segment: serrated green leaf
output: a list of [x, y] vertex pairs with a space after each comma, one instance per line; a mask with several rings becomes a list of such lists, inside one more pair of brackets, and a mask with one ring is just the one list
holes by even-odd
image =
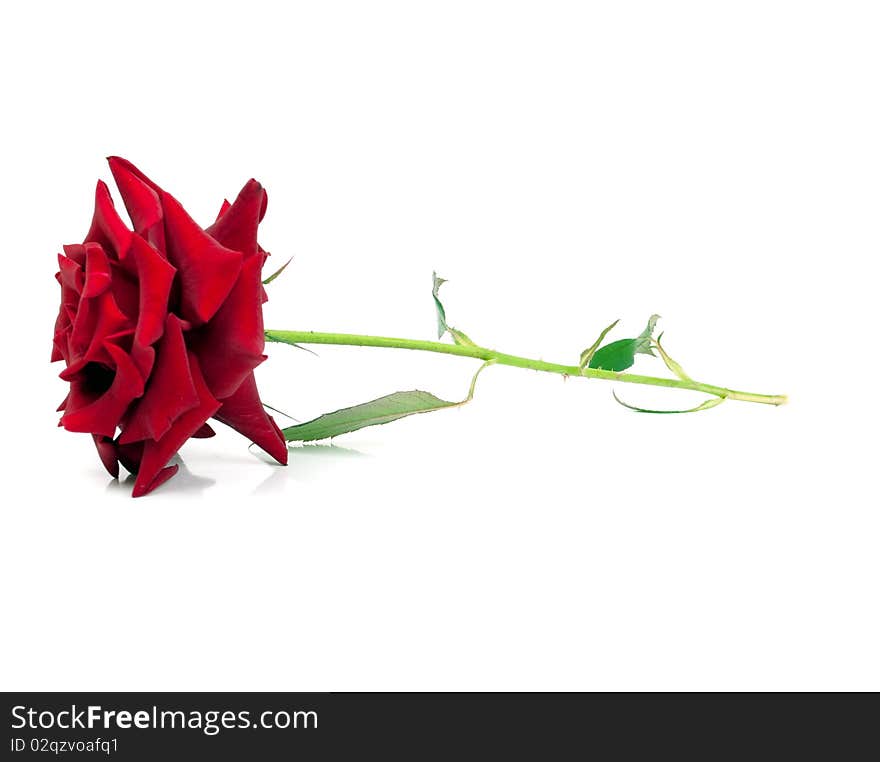
[[622, 339], [610, 343], [597, 350], [589, 362], [589, 368], [620, 372], [627, 369], [633, 365], [638, 343], [638, 339]]
[[488, 361], [479, 368], [472, 379], [468, 395], [465, 399], [457, 402], [443, 400], [428, 392], [417, 390], [398, 392], [364, 403], [325, 414], [305, 423], [285, 428], [282, 431], [287, 441], [313, 441], [330, 438], [371, 426], [386, 424], [411, 415], [429, 412], [463, 405], [472, 400], [477, 380], [483, 369], [495, 361]]
[[706, 400], [698, 406], [689, 409], [673, 410], [656, 410], [643, 408], [631, 405], [621, 400], [617, 395], [615, 391], [612, 391], [614, 398], [620, 405], [636, 412], [654, 414], [679, 414], [697, 412], [709, 409], [719, 405], [725, 401], [726, 397], [713, 397]]
[[390, 394], [371, 401], [322, 415], [311, 421], [283, 429], [283, 433], [287, 441], [312, 441], [330, 438], [371, 426], [385, 424], [413, 414], [422, 413], [453, 406], [459, 404], [443, 400], [427, 392], [419, 390], [412, 390]]
[[594, 343], [588, 348], [583, 351], [580, 356], [580, 367], [582, 369], [588, 366], [593, 356], [608, 333], [616, 326], [619, 321], [619, 318], [605, 328], [600, 334]]
[[627, 369], [633, 365], [635, 360], [635, 355], [639, 353], [653, 355], [651, 347], [652, 341], [651, 337], [659, 316], [652, 315], [645, 329], [638, 337], [631, 339], [621, 339], [610, 343], [596, 350], [589, 361], [589, 368], [620, 372]]
[[287, 267], [292, 261], [293, 257], [290, 257], [281, 267], [264, 280], [261, 282], [265, 285], [270, 283], [278, 277]]

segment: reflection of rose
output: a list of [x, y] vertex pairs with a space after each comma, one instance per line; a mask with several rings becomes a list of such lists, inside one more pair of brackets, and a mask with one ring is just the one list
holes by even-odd
[[284, 464], [288, 459], [284, 437], [261, 405], [252, 369], [265, 359], [262, 308], [265, 297], [260, 273], [267, 254], [257, 243], [257, 227], [266, 211], [267, 195], [259, 183], [250, 179], [231, 206], [225, 202], [216, 223], [204, 230], [196, 224], [174, 197], [164, 191], [126, 160], [110, 157], [110, 167], [135, 229], [131, 231], [119, 218], [105, 183], [98, 182], [93, 223], [83, 243], [64, 247], [56, 277], [61, 285], [61, 306], [56, 323], [52, 359], [67, 362], [61, 378], [71, 383], [60, 424], [70, 431], [91, 433], [102, 461], [112, 475], [118, 476], [118, 464], [137, 474], [132, 496], [143, 496], [175, 474], [177, 466], [166, 467], [169, 460], [189, 438], [214, 435], [206, 421], [212, 417], [231, 426]]

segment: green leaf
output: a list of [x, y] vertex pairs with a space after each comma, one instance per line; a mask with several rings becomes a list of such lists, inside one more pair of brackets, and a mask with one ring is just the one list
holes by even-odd
[[413, 414], [422, 413], [453, 406], [457, 404], [440, 399], [426, 391], [414, 390], [395, 393], [361, 404], [322, 415], [311, 421], [283, 429], [283, 433], [287, 441], [312, 441], [330, 438], [371, 426], [385, 424]]
[[433, 276], [433, 288], [432, 292], [435, 304], [437, 314], [438, 330], [438, 338], [442, 338], [447, 331], [452, 338], [455, 344], [462, 346], [470, 346], [474, 347], [478, 345], [463, 332], [447, 325], [445, 309], [439, 298], [439, 290], [443, 283], [447, 282], [446, 279], [440, 278], [434, 271]]
[[310, 421], [283, 429], [283, 433], [287, 441], [312, 441], [330, 438], [371, 426], [386, 424], [411, 415], [429, 412], [463, 405], [472, 400], [477, 380], [483, 369], [495, 361], [488, 361], [479, 368], [472, 379], [468, 395], [464, 400], [456, 402], [443, 400], [428, 392], [417, 390], [396, 392], [371, 401], [322, 415]]
[[448, 327], [447, 329], [452, 337], [455, 344], [462, 346], [467, 346], [476, 347], [477, 345], [474, 341], [469, 338], [465, 333], [454, 328]]
[[638, 344], [635, 352], [654, 356], [651, 347], [653, 332], [660, 317], [659, 315], [655, 314], [650, 317], [646, 327], [636, 340]]
[[287, 267], [290, 263], [294, 257], [291, 257], [277, 270], [261, 282], [265, 285], [270, 283], [280, 275]]
[[631, 405], [621, 400], [617, 395], [615, 391], [612, 391], [614, 398], [620, 405], [636, 412], [654, 414], [677, 414], [697, 412], [710, 409], [721, 404], [727, 398], [722, 396], [709, 398], [699, 405], [693, 408], [677, 410], [661, 410], [647, 409]]
[[589, 368], [619, 372], [625, 370], [633, 365], [637, 346], [637, 339], [621, 339], [604, 346], [595, 352], [589, 362]]
[[435, 271], [433, 274], [433, 288], [432, 292], [437, 314], [438, 332], [438, 338], [442, 338], [448, 329], [446, 318], [445, 310], [439, 299], [439, 289], [442, 284], [446, 282], [446, 279], [440, 278]]
[[582, 352], [580, 358], [580, 368], [582, 369], [588, 366], [593, 356], [608, 333], [616, 326], [620, 319], [618, 319], [604, 329], [593, 344]]
[[661, 345], [661, 341], [663, 334], [661, 333], [657, 338], [655, 342], [656, 347], [668, 369], [674, 373], [679, 379], [686, 381], [692, 381], [691, 377], [684, 371], [681, 365], [669, 356]]
[[623, 339], [612, 342], [596, 350], [589, 360], [589, 368], [620, 372], [627, 369], [634, 364], [636, 354], [648, 354], [653, 356], [651, 345], [652, 341], [651, 337], [660, 315], [652, 315], [645, 329], [638, 337], [631, 339]]

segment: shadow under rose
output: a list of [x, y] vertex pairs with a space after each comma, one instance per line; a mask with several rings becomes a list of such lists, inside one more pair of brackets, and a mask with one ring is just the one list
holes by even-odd
[[306, 444], [290, 448], [289, 461], [287, 467], [278, 467], [253, 490], [252, 495], [279, 493], [288, 480], [310, 481], [323, 475], [341, 461], [350, 461], [354, 459], [369, 458], [369, 455], [355, 449], [340, 447], [333, 444]]
[[[157, 488], [154, 494], [158, 496], [164, 494], [174, 494], [197, 495], [216, 483], [215, 479], [196, 475], [189, 470], [179, 455], [175, 455], [167, 465], [177, 465], [179, 469], [173, 480]], [[128, 473], [124, 478], [110, 480], [107, 486], [107, 492], [120, 494], [130, 498], [136, 475]]]

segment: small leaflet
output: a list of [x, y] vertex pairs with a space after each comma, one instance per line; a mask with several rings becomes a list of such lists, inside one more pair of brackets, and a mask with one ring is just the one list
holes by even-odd
[[685, 372], [680, 364], [669, 356], [661, 345], [661, 339], [664, 334], [662, 333], [656, 338], [655, 345], [661, 357], [669, 370], [673, 372], [679, 379], [686, 381], [692, 381], [691, 377]]
[[448, 329], [446, 318], [445, 310], [439, 298], [439, 289], [446, 280], [438, 276], [435, 270], [433, 273], [433, 287], [432, 292], [437, 314], [438, 334], [438, 338], [442, 338]]
[[589, 360], [588, 367], [607, 371], [620, 372], [629, 368], [634, 364], [636, 354], [646, 354], [654, 356], [652, 349], [652, 335], [660, 315], [651, 316], [644, 331], [637, 337], [632, 339], [623, 339], [612, 342], [596, 350]]
[[712, 408], [719, 405], [727, 399], [724, 396], [712, 397], [706, 400], [702, 403], [692, 408], [675, 410], [659, 410], [643, 408], [631, 405], [621, 400], [617, 395], [616, 391], [612, 391], [614, 399], [622, 406], [634, 411], [641, 413], [658, 414], [678, 414], [698, 412]]
[[277, 278], [287, 267], [292, 261], [293, 257], [290, 257], [281, 267], [265, 279], [262, 281], [263, 285], [267, 285]]
[[473, 347], [477, 346], [475, 342], [468, 337], [464, 332], [452, 327], [447, 324], [445, 309], [442, 303], [439, 299], [439, 288], [448, 280], [439, 277], [435, 271], [433, 274], [433, 286], [432, 293], [436, 309], [438, 328], [438, 338], [442, 338], [444, 334], [448, 332], [456, 345]]
[[603, 330], [599, 335], [595, 342], [588, 348], [583, 351], [580, 356], [580, 362], [579, 364], [581, 369], [588, 367], [592, 358], [600, 346], [606, 336], [618, 323], [620, 319], [617, 319]]

